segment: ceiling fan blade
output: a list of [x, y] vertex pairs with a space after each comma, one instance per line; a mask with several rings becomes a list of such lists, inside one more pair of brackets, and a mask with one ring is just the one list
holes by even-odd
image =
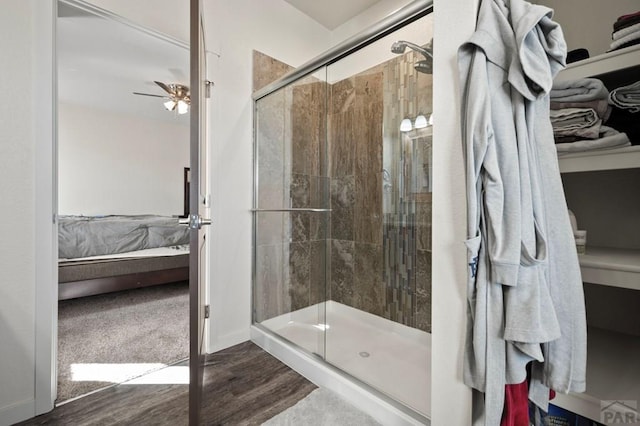
[[162, 95], [158, 95], [145, 93], [135, 92], [131, 92], [135, 95], [149, 96], [152, 97], [166, 98], [166, 96]]
[[157, 81], [153, 81], [164, 90], [171, 95], [175, 94], [174, 93], [174, 92], [169, 86], [162, 82]]

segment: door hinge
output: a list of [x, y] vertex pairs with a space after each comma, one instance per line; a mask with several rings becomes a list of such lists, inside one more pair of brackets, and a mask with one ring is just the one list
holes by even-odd
[[211, 96], [211, 89], [214, 85], [213, 81], [205, 80], [205, 98], [210, 98]]
[[205, 305], [204, 310], [204, 318], [207, 319], [210, 317], [210, 305]]

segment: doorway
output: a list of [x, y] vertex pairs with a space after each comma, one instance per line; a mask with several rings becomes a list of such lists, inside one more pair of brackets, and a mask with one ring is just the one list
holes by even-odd
[[59, 367], [59, 379], [70, 385], [63, 389], [58, 385], [58, 402], [106, 386], [132, 378], [188, 357], [188, 321], [189, 227], [177, 224], [184, 213], [185, 168], [190, 166], [188, 97], [189, 45], [137, 25], [82, 1], [59, 0], [57, 23], [58, 97], [58, 203], [59, 253], [65, 260], [60, 262], [58, 291], [61, 301], [59, 307], [59, 360], [74, 357]]

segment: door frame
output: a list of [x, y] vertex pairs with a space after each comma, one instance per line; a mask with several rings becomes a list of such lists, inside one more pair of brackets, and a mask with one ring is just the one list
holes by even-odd
[[57, 391], [57, 317], [58, 313], [57, 226], [57, 65], [56, 33], [57, 0], [33, 1], [34, 6], [36, 67], [34, 77], [36, 113], [35, 122], [39, 123], [35, 128], [36, 145], [35, 160], [35, 234], [38, 242], [35, 246], [35, 360], [34, 416], [47, 412], [53, 409]]
[[[58, 148], [57, 131], [58, 127], [57, 58], [56, 34], [57, 24], [57, 8], [58, 0], [29, 0], [33, 3], [34, 23], [35, 56], [34, 86], [35, 120], [38, 124], [35, 128], [36, 150], [34, 154], [35, 174], [35, 233], [37, 240], [35, 247], [35, 262], [34, 329], [35, 335], [34, 362], [35, 380], [33, 408], [29, 410], [32, 417], [51, 411], [54, 407], [57, 394], [58, 294], [58, 245], [57, 241], [58, 227]], [[85, 8], [107, 19], [111, 19], [189, 50], [189, 43], [129, 20], [108, 10], [102, 9], [84, 0], [62, 0]]]

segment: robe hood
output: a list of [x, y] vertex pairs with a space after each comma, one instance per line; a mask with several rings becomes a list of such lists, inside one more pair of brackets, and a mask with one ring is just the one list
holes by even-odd
[[[560, 26], [552, 20], [553, 10], [544, 6], [531, 4], [522, 0], [484, 0], [480, 6], [479, 17], [479, 26], [469, 42], [483, 49], [489, 61], [504, 69], [508, 76], [509, 83], [528, 100], [534, 100], [549, 93], [555, 76], [566, 64], [566, 45]], [[513, 55], [506, 54], [504, 50], [518, 53]]]

